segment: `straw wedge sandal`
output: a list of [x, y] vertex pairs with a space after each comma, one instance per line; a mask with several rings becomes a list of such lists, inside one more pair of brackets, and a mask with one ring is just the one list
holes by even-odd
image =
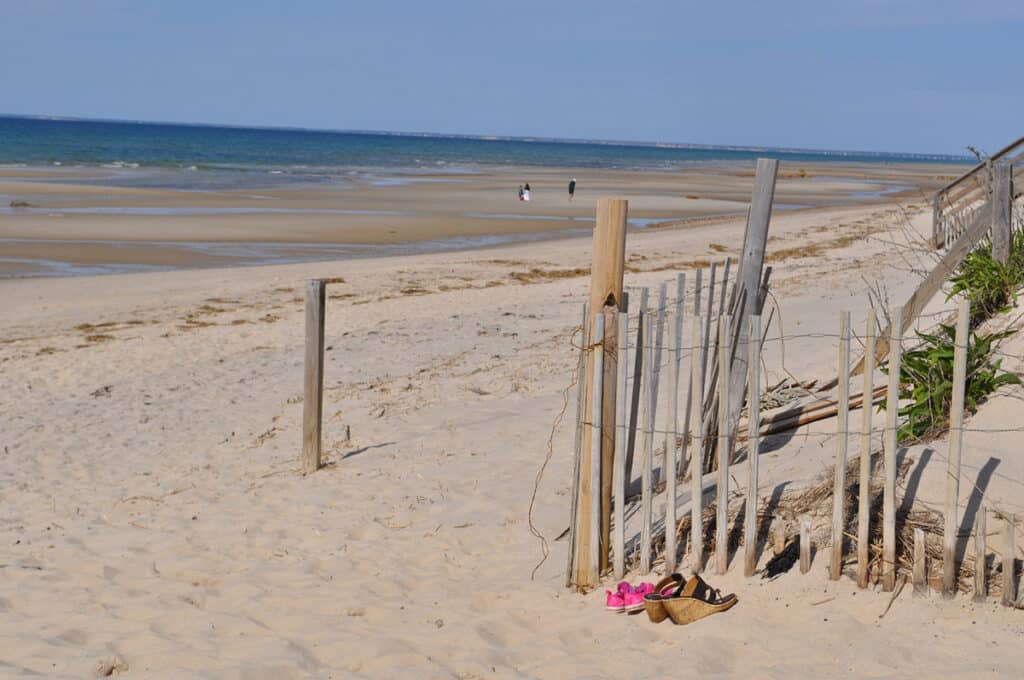
[[722, 595], [721, 591], [712, 587], [697, 576], [690, 578], [691, 583], [696, 582], [689, 595], [682, 595], [677, 598], [669, 598], [661, 601], [669, 617], [678, 625], [685, 625], [713, 614], [726, 611], [738, 603], [738, 598], [733, 594]]
[[699, 579], [695, 578], [687, 580], [681, 575], [677, 573], [664, 578], [654, 587], [654, 591], [644, 596], [644, 607], [652, 623], [660, 623], [670, 615], [663, 604], [666, 600], [692, 594], [693, 590], [697, 588]]

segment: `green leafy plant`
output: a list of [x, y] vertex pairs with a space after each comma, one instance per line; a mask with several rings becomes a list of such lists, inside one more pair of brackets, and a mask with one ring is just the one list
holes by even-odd
[[[918, 332], [922, 345], [904, 353], [900, 369], [901, 399], [912, 401], [898, 410], [899, 415], [907, 419], [898, 430], [898, 437], [901, 442], [915, 441], [936, 436], [948, 429], [952, 401], [955, 348], [955, 326], [940, 324], [938, 332], [933, 334]], [[1001, 359], [993, 359], [993, 343], [1010, 334], [1006, 332], [980, 336], [971, 330], [968, 343], [965, 398], [965, 410], [970, 413], [976, 412], [978, 405], [1003, 384], [1020, 384], [1021, 380], [1017, 375], [1001, 369]], [[884, 409], [888, 406], [884, 400], [880, 408]]]
[[950, 280], [952, 287], [947, 300], [958, 294], [962, 294], [971, 302], [971, 326], [975, 327], [984, 321], [1006, 310], [1012, 304], [1016, 304], [1018, 292], [1024, 285], [1024, 231], [1014, 230], [1011, 237], [1010, 257], [1005, 265], [993, 257], [991, 243], [987, 242], [968, 253]]

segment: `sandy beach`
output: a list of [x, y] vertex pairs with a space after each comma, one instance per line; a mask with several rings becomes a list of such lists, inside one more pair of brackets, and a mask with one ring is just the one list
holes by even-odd
[[[0, 375], [0, 474], [4, 514], [0, 529], [0, 674], [87, 677], [97, 672], [144, 678], [340, 678], [907, 677], [998, 678], [1019, 675], [1022, 613], [963, 595], [951, 601], [857, 589], [852, 578], [828, 581], [826, 552], [817, 553], [810, 573], [746, 579], [736, 556], [728, 574], [707, 579], [741, 600], [733, 610], [686, 627], [604, 612], [604, 592], [577, 594], [564, 588], [570, 496], [574, 335], [589, 283], [590, 239], [570, 232], [562, 238], [472, 250], [246, 268], [219, 268], [120, 275], [0, 280]], [[775, 202], [811, 207], [776, 211], [767, 245], [776, 314], [765, 351], [765, 383], [834, 377], [839, 309], [850, 309], [857, 332], [865, 325], [868, 283], [882, 285], [895, 305], [911, 293], [929, 261], [913, 244], [931, 228], [925, 190], [942, 179], [926, 168], [875, 169], [870, 191], [885, 191], [879, 177], [914, 188], [825, 208], [864, 184], [829, 168], [826, 181], [782, 174]], [[382, 242], [537, 230], [537, 221], [466, 215], [512, 213], [519, 170], [438, 189], [429, 183], [351, 189], [274, 191], [273, 203], [284, 207], [409, 211], [416, 215], [287, 215], [288, 231], [277, 215], [0, 214], [4, 250], [24, 257], [111, 263], [117, 248], [77, 243], [97, 239], [141, 244], [120, 261], [140, 262], [148, 241]], [[751, 176], [686, 176], [686, 190], [699, 198], [678, 200], [677, 176], [602, 173], [568, 206], [560, 172], [535, 172], [533, 211], [559, 218], [540, 228], [563, 231], [592, 216], [597, 196], [629, 197], [631, 217], [665, 221], [663, 227], [631, 230], [627, 240], [626, 287], [652, 286], [739, 252]], [[340, 279], [328, 288], [324, 409], [325, 468], [305, 478], [300, 472], [304, 281], [311, 277]], [[788, 433], [763, 450], [760, 495], [806, 486], [832, 468], [831, 419]], [[969, 503], [981, 470], [998, 460], [983, 489], [989, 507], [1019, 512], [1024, 469], [1015, 432], [983, 432], [967, 436], [961, 497]], [[7, 177], [0, 181], [0, 196], [51, 207], [184, 205], [168, 192], [45, 184]], [[908, 448], [915, 488], [898, 488], [898, 500], [941, 504], [947, 442]], [[971, 422], [993, 428], [1019, 418], [1021, 388], [1003, 388]], [[246, 207], [246, 199], [187, 196], [192, 206]], [[531, 493], [547, 454], [532, 519], [551, 554], [527, 528]], [[937, 299], [925, 314], [929, 323], [953, 308]], [[724, 212], [741, 216], [680, 224], [679, 219]], [[1003, 346], [1008, 354], [1024, 355], [1019, 335]], [[735, 466], [740, 490], [746, 470]]]
[[[82, 168], [8, 168], [0, 171], [0, 277], [98, 273], [342, 259], [446, 250], [582, 235], [592, 228], [597, 197], [616, 195], [630, 199], [631, 226], [636, 229], [745, 215], [753, 180], [752, 168], [731, 165], [666, 172], [621, 171], [580, 168], [493, 168], [470, 174], [437, 174], [382, 171], [322, 184], [271, 188], [190, 191], [122, 186], [138, 174], [153, 184], [170, 182], [171, 171]], [[794, 165], [781, 172], [776, 193], [777, 213], [843, 204], [866, 205], [897, 197], [920, 197], [960, 171], [958, 166], [904, 163], [898, 165], [839, 163]], [[526, 204], [516, 199], [517, 186], [531, 182], [532, 200]], [[569, 177], [580, 178], [575, 201], [568, 202], [566, 188]]]

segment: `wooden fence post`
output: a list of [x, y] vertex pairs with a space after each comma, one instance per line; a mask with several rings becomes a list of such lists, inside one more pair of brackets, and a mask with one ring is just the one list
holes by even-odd
[[580, 473], [582, 434], [585, 419], [583, 413], [586, 378], [584, 372], [586, 368], [586, 355], [589, 344], [588, 311], [588, 303], [584, 301], [583, 306], [580, 337], [581, 341], [576, 373], [577, 389], [576, 425], [575, 429], [571, 500], [569, 547], [567, 560], [566, 587], [570, 587], [573, 582], [576, 551], [578, 540], [577, 532], [580, 495]]
[[1002, 605], [1013, 607], [1016, 601], [1015, 592], [1015, 518], [1013, 514], [1007, 514], [1005, 520], [1003, 567]]
[[862, 398], [862, 412], [859, 481], [858, 526], [858, 553], [857, 580], [859, 588], [867, 588], [869, 575], [870, 520], [871, 448], [874, 363], [875, 328], [876, 320], [874, 314], [870, 314], [867, 320], [865, 340]]
[[1013, 197], [1012, 196], [1012, 167], [1005, 161], [1001, 161], [995, 165], [994, 188], [991, 198], [991, 232], [992, 254], [995, 259], [1004, 264], [1008, 261], [1010, 252]]
[[979, 509], [975, 519], [974, 535], [975, 553], [975, 565], [974, 592], [973, 601], [978, 602], [983, 602], [987, 596], [986, 535], [986, 521], [987, 509], [983, 504]]
[[895, 495], [896, 459], [900, 373], [902, 354], [902, 307], [896, 307], [891, 310], [892, 324], [890, 330], [889, 347], [888, 382], [884, 447], [883, 526], [883, 592], [892, 592], [895, 588], [896, 572]]
[[655, 415], [652, 402], [653, 386], [653, 356], [652, 337], [645, 337], [642, 385], [644, 403], [643, 412], [643, 442], [641, 478], [641, 518], [642, 522], [640, 548], [641, 555], [640, 564], [642, 573], [646, 574], [650, 573], [651, 567], [653, 485], [653, 448]]
[[593, 319], [593, 332], [592, 336], [595, 340], [593, 352], [592, 372], [591, 433], [591, 453], [587, 473], [589, 481], [590, 521], [588, 526], [590, 555], [589, 556], [589, 581], [593, 586], [599, 582], [600, 572], [600, 556], [601, 546], [599, 533], [601, 528], [597, 518], [600, 512], [601, 496], [597, 491], [600, 487], [602, 475], [601, 465], [602, 461], [601, 448], [602, 444], [604, 375], [604, 347], [601, 339], [605, 337], [605, 314], [600, 314]]
[[[666, 486], [664, 529], [665, 533], [665, 574], [672, 574], [676, 569], [676, 491], [677, 473], [676, 469], [677, 453], [678, 365], [677, 361], [679, 354], [681, 325], [674, 320], [670, 325], [671, 333], [667, 350], [669, 364], [668, 369], [669, 394], [668, 407], [666, 411], [666, 428], [667, 432], [663, 468]], [[682, 308], [680, 303], [677, 307], [677, 312], [681, 312]]]
[[641, 422], [643, 418], [640, 407], [642, 402], [641, 383], [640, 377], [643, 372], [643, 364], [645, 357], [642, 348], [649, 333], [649, 320], [647, 311], [649, 292], [648, 287], [642, 287], [640, 291], [639, 303], [637, 309], [637, 321], [636, 344], [634, 349], [633, 372], [634, 377], [630, 389], [630, 402], [629, 433], [627, 441], [625, 476], [627, 487], [632, 480], [633, 476], [633, 469], [638, 425], [642, 428]]
[[[775, 191], [779, 161], [775, 159], [758, 158], [756, 166], [755, 182], [748, 214], [740, 260], [738, 266], [729, 310], [737, 327], [733, 334], [738, 348], [746, 345], [748, 329], [747, 318], [754, 314], [760, 314], [759, 303], [763, 266]], [[727, 364], [730, 374], [730, 393], [733, 401], [730, 407], [733, 413], [739, 413], [745, 393], [745, 383], [748, 373], [747, 358], [737, 349], [731, 365]]]
[[618, 314], [618, 341], [617, 404], [618, 414], [616, 425], [616, 441], [613, 477], [614, 514], [613, 523], [613, 563], [614, 577], [617, 581], [623, 578], [625, 566], [624, 541], [624, 511], [627, 483], [625, 478], [626, 440], [628, 433], [627, 373], [628, 359], [628, 313], [622, 312]]
[[807, 574], [811, 567], [811, 520], [806, 517], [802, 517], [800, 521], [799, 549], [800, 569], [801, 574]]
[[729, 384], [728, 360], [731, 353], [730, 342], [731, 315], [720, 316], [719, 325], [719, 404], [717, 506], [716, 533], [716, 569], [718, 574], [726, 574], [728, 567], [728, 511], [730, 447], [731, 422]]
[[[849, 386], [850, 333], [850, 311], [840, 311], [840, 336], [839, 341], [837, 427], [838, 443], [834, 474], [832, 544], [830, 571], [830, 580], [837, 580], [841, 577], [845, 521], [845, 475], [848, 437]], [[866, 394], [865, 399], [870, 399]]]
[[703, 472], [702, 457], [703, 409], [704, 393], [703, 369], [705, 346], [702, 339], [701, 316], [695, 314], [691, 329], [691, 400], [690, 431], [691, 437], [689, 466], [691, 478], [691, 569], [697, 574], [703, 569], [703, 491], [702, 478]]
[[970, 305], [969, 300], [965, 299], [959, 303], [956, 331], [954, 355], [952, 398], [950, 413], [950, 435], [946, 482], [943, 579], [943, 596], [949, 599], [956, 594], [958, 567], [956, 560], [956, 552], [958, 517], [958, 503], [963, 433], [963, 415], [965, 396], [966, 372], [969, 336], [969, 325]]
[[747, 361], [749, 373], [748, 385], [749, 389], [748, 406], [748, 457], [749, 467], [744, 536], [745, 576], [750, 577], [755, 573], [757, 562], [757, 502], [759, 467], [760, 396], [760, 367], [761, 321], [760, 315], [751, 315], [749, 319], [749, 332], [747, 338], [748, 352]]
[[[584, 589], [598, 585], [591, 575], [604, 571], [608, 566], [610, 535], [612, 478], [615, 432], [615, 389], [606, 389], [602, 395], [602, 426], [596, 446], [592, 441], [594, 428], [585, 428], [583, 435], [581, 470], [588, 471], [593, 468], [590, 458], [596, 452], [601, 460], [597, 468], [602, 473], [598, 486], [592, 489], [585, 473], [580, 506], [581, 526], [589, 527], [579, 535], [576, 562], [576, 585]], [[606, 306], [617, 312], [621, 306], [625, 253], [625, 239], [628, 201], [617, 199], [600, 199], [597, 206], [593, 245], [589, 307], [591, 325], [599, 317], [603, 318]], [[591, 345], [612, 356], [606, 361], [602, 355], [603, 383], [615, 386], [617, 363], [614, 359], [617, 341], [617, 324], [606, 324], [602, 321], [602, 335], [591, 338]], [[593, 366], [598, 357], [591, 351], [588, 360], [586, 399], [584, 411], [589, 416], [593, 411]], [[589, 545], [592, 532], [589, 528], [593, 522], [598, 523], [599, 546], [593, 548]], [[591, 517], [591, 493], [599, 496], [597, 517]], [[593, 569], [589, 563], [590, 555], [598, 555], [599, 563]]]
[[926, 551], [925, 546], [925, 537], [923, 529], [916, 527], [913, 532], [914, 545], [913, 550], [913, 567], [912, 571], [913, 593], [914, 597], [923, 597], [927, 595]]
[[305, 345], [302, 468], [304, 474], [310, 474], [318, 470], [321, 465], [322, 433], [322, 409], [326, 283], [324, 279], [312, 279], [307, 282], [305, 297]]

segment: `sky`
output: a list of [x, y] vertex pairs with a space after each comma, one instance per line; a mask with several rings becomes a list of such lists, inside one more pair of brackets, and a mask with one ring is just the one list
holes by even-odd
[[792, 0], [730, 2], [567, 0], [466, 1], [316, 0], [267, 1], [189, 0], [0, 0], [0, 109], [1, 113], [222, 124], [675, 142], [686, 143], [961, 154], [968, 144], [991, 153], [1024, 134], [1024, 50], [1024, 1], [946, 0]]

